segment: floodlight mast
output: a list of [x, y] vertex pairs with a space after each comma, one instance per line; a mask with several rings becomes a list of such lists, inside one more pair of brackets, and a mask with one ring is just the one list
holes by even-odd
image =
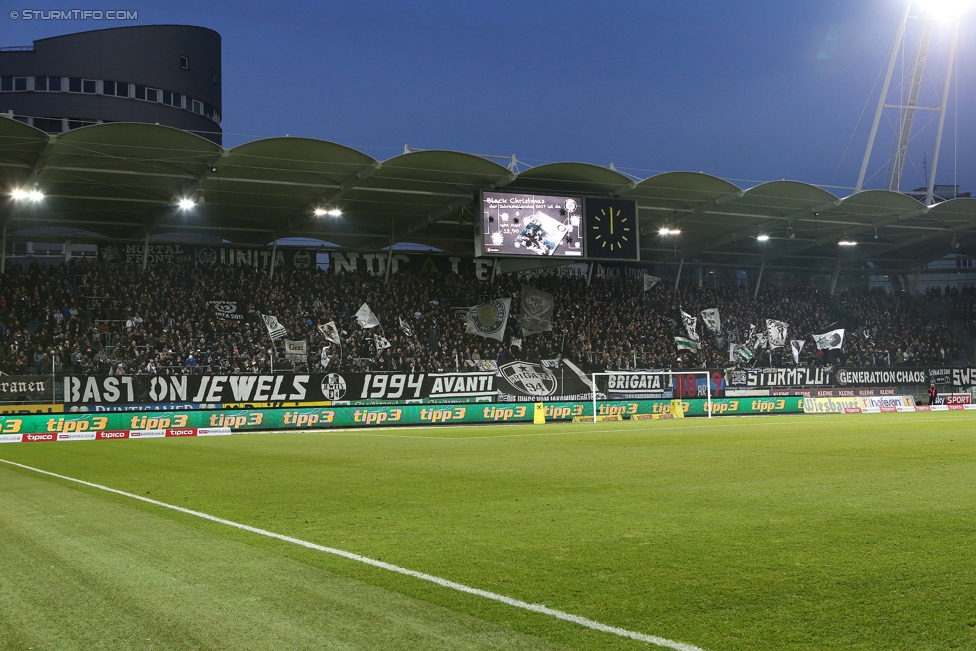
[[[893, 160], [886, 183], [886, 189], [899, 192], [916, 111], [921, 110], [934, 110], [939, 112], [939, 122], [930, 173], [926, 190], [926, 205], [934, 204], [934, 191], [950, 85], [957, 49], [959, 25], [962, 12], [972, 4], [972, 0], [933, 0], [917, 4], [926, 5], [927, 13], [919, 18], [924, 21], [915, 55], [910, 84], [904, 103], [890, 104], [887, 100], [897, 58], [903, 42], [913, 2], [908, 0], [891, 51], [886, 74], [871, 130], [854, 192], [862, 191], [867, 170], [873, 150], [882, 115], [885, 108], [896, 108], [900, 111], [897, 131], [893, 151]], [[917, 104], [927, 59], [932, 30], [936, 20], [952, 18], [954, 23], [940, 107], [922, 107]]]

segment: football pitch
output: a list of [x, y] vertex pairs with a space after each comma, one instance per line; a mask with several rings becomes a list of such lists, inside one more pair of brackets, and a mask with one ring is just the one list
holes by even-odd
[[228, 437], [3, 445], [0, 468], [0, 649], [579, 649], [697, 648], [712, 651], [768, 649], [976, 649], [976, 413], [947, 412], [842, 416], [731, 417], [674, 421], [387, 429], [237, 435]]

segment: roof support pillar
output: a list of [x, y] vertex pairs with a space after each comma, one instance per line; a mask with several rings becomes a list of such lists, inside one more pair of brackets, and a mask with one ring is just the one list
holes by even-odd
[[680, 279], [683, 268], [684, 260], [683, 256], [680, 260], [678, 269], [675, 281], [674, 290], [677, 291], [679, 286]]
[[829, 293], [832, 297], [835, 294], [836, 288], [839, 278], [841, 267], [841, 259], [837, 257], [835, 264], [834, 272], [833, 273], [830, 286]]
[[587, 279], [587, 286], [589, 286], [593, 276], [595, 266], [595, 262], [588, 262]]
[[0, 252], [0, 275], [5, 274], [7, 239], [7, 226], [5, 222], [2, 227], [2, 235], [0, 235]]
[[65, 244], [65, 263], [70, 263], [72, 256], [73, 241], [69, 239], [66, 239]]
[[271, 257], [269, 268], [269, 280], [273, 280], [274, 274], [276, 261], [277, 245], [277, 239], [273, 239]]
[[915, 296], [919, 294], [919, 283], [921, 275], [922, 267], [922, 263], [919, 261], [916, 266], [912, 291], [912, 295]]
[[704, 266], [699, 264], [698, 271], [698, 289], [702, 289], [704, 285]]
[[142, 262], [142, 271], [144, 274], [147, 270], [148, 265], [149, 245], [149, 231], [147, 230], [144, 237], [144, 246]]
[[763, 260], [761, 265], [755, 286], [754, 291], [754, 300], [757, 298], [764, 272], [765, 264], [765, 260]]
[[384, 282], [388, 284], [389, 282], [393, 260], [394, 246], [394, 233], [393, 224], [391, 218], [391, 230], [390, 243], [388, 253]]

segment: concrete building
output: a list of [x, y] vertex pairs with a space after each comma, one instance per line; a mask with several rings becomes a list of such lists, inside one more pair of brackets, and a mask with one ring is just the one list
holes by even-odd
[[149, 25], [97, 30], [37, 40], [32, 46], [0, 48], [0, 112], [49, 133], [59, 133], [87, 125], [108, 122], [135, 122], [159, 124], [193, 132], [220, 144], [222, 139], [221, 123], [221, 36], [216, 32], [206, 28], [182, 25]]

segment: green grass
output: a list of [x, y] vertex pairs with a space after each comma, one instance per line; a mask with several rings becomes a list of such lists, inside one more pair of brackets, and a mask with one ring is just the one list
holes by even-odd
[[[0, 457], [360, 554], [620, 627], [690, 643], [712, 651], [756, 649], [976, 649], [976, 417], [967, 413], [694, 419], [676, 422], [408, 429], [360, 432], [241, 435], [233, 437], [1, 446]], [[644, 649], [648, 646], [311, 550], [0, 464], [0, 649], [501, 648]]]

